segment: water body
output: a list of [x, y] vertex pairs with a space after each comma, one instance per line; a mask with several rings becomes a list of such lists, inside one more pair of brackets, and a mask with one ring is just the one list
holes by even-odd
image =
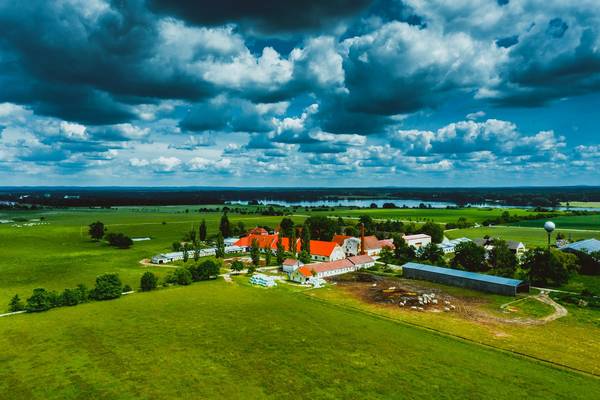
[[[273, 205], [291, 207], [295, 206], [300, 207], [337, 207], [335, 206], [369, 208], [372, 203], [376, 204], [378, 208], [382, 208], [384, 203], [393, 203], [396, 207], [401, 208], [405, 207], [410, 208], [418, 208], [422, 203], [427, 207], [439, 209], [450, 207], [457, 207], [457, 203], [451, 202], [418, 200], [396, 199], [380, 199], [374, 198], [372, 199], [351, 199], [329, 200], [295, 201], [273, 200], [268, 199], [258, 200], [259, 204], [264, 205]], [[471, 204], [470, 207], [483, 208], [512, 208], [531, 209], [536, 208], [531, 206], [523, 206], [494, 203], [483, 203], [479, 204]], [[570, 210], [600, 211], [598, 208], [585, 208], [569, 207]], [[237, 204], [243, 205], [247, 205], [249, 201], [243, 201], [231, 201], [227, 203], [234, 205]], [[568, 210], [562, 206], [555, 209], [557, 210]]]

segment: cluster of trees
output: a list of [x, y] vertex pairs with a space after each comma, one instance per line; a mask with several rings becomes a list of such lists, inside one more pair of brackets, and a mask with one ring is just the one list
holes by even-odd
[[469, 221], [464, 217], [460, 217], [456, 222], [452, 223], [447, 223], [446, 225], [446, 229], [463, 229], [472, 227], [475, 225], [474, 223]]
[[132, 246], [133, 242], [131, 238], [122, 233], [106, 233], [107, 229], [102, 221], [97, 221], [90, 224], [88, 228], [88, 233], [92, 239], [98, 241], [104, 238], [110, 246], [117, 247], [117, 248], [126, 249]]
[[208, 259], [200, 263], [191, 265], [190, 266], [178, 268], [173, 271], [168, 273], [164, 280], [165, 284], [189, 285], [193, 282], [212, 279], [216, 279], [220, 271], [220, 263], [212, 259]]
[[120, 297], [122, 293], [132, 291], [128, 285], [123, 286], [122, 282], [117, 274], [110, 273], [101, 275], [97, 277], [95, 286], [92, 290], [88, 290], [82, 283], [75, 288], [67, 288], [61, 293], [43, 288], [38, 288], [34, 289], [32, 295], [23, 303], [19, 296], [15, 295], [11, 300], [9, 304], [9, 310], [12, 312], [20, 311], [37, 312], [45, 311], [53, 308], [65, 306], [72, 306], [92, 300], [102, 301]]

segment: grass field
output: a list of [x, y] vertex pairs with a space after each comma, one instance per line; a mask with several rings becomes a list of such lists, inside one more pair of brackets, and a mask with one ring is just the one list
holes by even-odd
[[[556, 224], [557, 232], [567, 229], [578, 230], [596, 230], [600, 231], [600, 213], [595, 215], [579, 216], [564, 216], [553, 218], [552, 221]], [[543, 227], [545, 220], [529, 220], [527, 221], [522, 221], [512, 224], [513, 226], [532, 227]]]
[[[571, 207], [590, 208], [600, 208], [600, 202], [570, 202], [569, 205]], [[561, 202], [561, 206], [567, 206], [567, 202], [563, 202], [562, 204]]]
[[[600, 390], [600, 380], [471, 343], [475, 342], [522, 353], [600, 375], [600, 313], [574, 308], [567, 317], [543, 326], [515, 326], [502, 323], [483, 323], [428, 313], [406, 313], [362, 303], [334, 287], [305, 293], [285, 284], [273, 290], [250, 288], [243, 276], [230, 285], [221, 280], [131, 295], [114, 301], [93, 303], [41, 313], [0, 318], [0, 398], [260, 398], [270, 397], [341, 398], [484, 398], [535, 397], [556, 398], [585, 398], [590, 389]], [[5, 309], [10, 297], [16, 293], [27, 299], [35, 286], [58, 290], [81, 283], [92, 286], [96, 275], [106, 272], [118, 272], [125, 283], [137, 288], [143, 270], [138, 261], [169, 249], [171, 244], [204, 218], [212, 234], [216, 233], [220, 212], [197, 213], [197, 206], [169, 207], [126, 207], [110, 210], [73, 209], [38, 212], [0, 213], [0, 219], [22, 217], [29, 219], [43, 217], [48, 225], [16, 228], [9, 224], [0, 224], [0, 252], [2, 256], [0, 287], [0, 309]], [[136, 242], [130, 250], [118, 250], [88, 239], [86, 225], [98, 219], [107, 224], [109, 231], [125, 233], [133, 237], [152, 237], [150, 241]], [[481, 237], [487, 229], [530, 244], [546, 242], [542, 230], [516, 227], [447, 231], [449, 237]], [[497, 310], [508, 298], [446, 287], [448, 293], [479, 299], [486, 310]], [[230, 214], [230, 222], [243, 221], [248, 228], [257, 225], [277, 226], [282, 217]], [[518, 311], [524, 316], [541, 316], [549, 311], [536, 303], [526, 304]], [[441, 336], [406, 323], [444, 332]], [[587, 285], [590, 281], [579, 279], [571, 284]], [[151, 268], [159, 274], [165, 274], [166, 268]], [[467, 338], [466, 342], [445, 335]], [[293, 217], [300, 224], [303, 216]]]
[[[511, 226], [493, 226], [491, 227], [486, 227], [462, 229], [452, 230], [446, 231], [446, 236], [452, 239], [461, 237], [476, 238], [481, 238], [487, 235], [491, 237], [495, 237], [508, 240], [522, 241], [527, 247], [540, 246], [547, 246], [547, 234], [543, 228]], [[558, 228], [556, 232], [562, 232], [568, 237], [570, 236], [574, 241], [591, 238], [595, 238], [600, 239], [600, 231], [596, 232], [590, 231], [582, 231]], [[553, 234], [553, 241], [554, 239], [556, 234]]]
[[323, 303], [283, 288], [268, 290], [217, 281], [129, 296], [118, 300], [53, 310], [42, 314], [18, 316], [0, 319], [0, 398], [22, 399], [129, 398], [349, 398], [396, 398], [477, 399], [552, 398], [589, 399], [591, 393], [600, 393], [600, 380], [423, 330]]
[[[0, 282], [0, 310], [4, 310], [10, 297], [17, 293], [26, 299], [35, 287], [59, 290], [82, 283], [92, 286], [96, 276], [105, 272], [118, 272], [125, 283], [137, 288], [142, 270], [138, 262], [160, 252], [168, 251], [172, 242], [178, 240], [194, 225], [196, 230], [202, 218], [206, 219], [209, 233], [215, 235], [221, 213], [182, 212], [187, 207], [137, 208], [112, 210], [91, 210], [87, 209], [35, 212], [0, 213], [0, 219], [20, 217], [31, 219], [44, 217], [48, 225], [16, 228], [9, 224], [0, 224], [0, 253], [2, 257], [2, 278]], [[129, 250], [119, 250], [102, 243], [92, 241], [87, 234], [87, 224], [99, 220], [107, 224], [108, 231], [122, 232], [133, 237], [152, 237], [150, 241], [136, 242]], [[275, 226], [281, 221], [281, 217], [268, 217], [257, 215], [229, 214], [231, 223], [242, 221], [249, 227], [265, 224]], [[164, 273], [164, 269], [153, 268], [158, 274]], [[294, 218], [298, 223], [303, 218]]]
[[[368, 215], [375, 219], [392, 219], [415, 222], [433, 220], [434, 222], [443, 223], [456, 222], [460, 217], [464, 217], [470, 222], [479, 223], [487, 219], [499, 217], [504, 211], [508, 211], [511, 215], [526, 215], [535, 214], [534, 212], [522, 209], [477, 208], [447, 209], [415, 209], [411, 208], [403, 209], [345, 209], [341, 208], [334, 211], [311, 211], [310, 215], [316, 215], [339, 216], [351, 218], [357, 218], [363, 215]], [[303, 214], [300, 210], [297, 214]]]

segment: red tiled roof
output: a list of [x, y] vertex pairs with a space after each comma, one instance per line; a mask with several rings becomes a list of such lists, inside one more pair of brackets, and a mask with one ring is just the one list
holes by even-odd
[[365, 236], [364, 239], [364, 250], [378, 249], [381, 248], [379, 244], [379, 241], [376, 236]]
[[427, 239], [427, 238], [431, 239], [432, 238], [428, 235], [424, 234], [415, 234], [411, 235], [404, 235], [403, 238], [405, 240], [412, 240], [423, 239]]
[[309, 272], [314, 270], [316, 273], [346, 268], [353, 267], [354, 265], [350, 260], [346, 259], [339, 260], [306, 265], [301, 268], [307, 268]]
[[395, 246], [392, 240], [390, 239], [383, 239], [385, 240], [380, 240], [378, 243], [381, 248], [387, 247], [393, 250], [394, 248], [395, 250]]
[[295, 259], [289, 258], [288, 258], [283, 261], [282, 265], [288, 266], [292, 266], [297, 264], [299, 261]]
[[[268, 235], [264, 235], [249, 235], [241, 238], [233, 244], [236, 246], [245, 247], [250, 247], [255, 239], [256, 239], [260, 248], [270, 248], [276, 251], [279, 234]], [[282, 244], [285, 250], [289, 250], [289, 238], [283, 237], [282, 240]], [[299, 251], [299, 241], [296, 242], [297, 251]]]
[[312, 275], [311, 269], [305, 266], [303, 266], [296, 270], [304, 276], [307, 277], [311, 277]]
[[334, 242], [319, 241], [315, 240], [310, 240], [310, 254], [315, 255], [329, 257], [332, 253], [335, 248], [338, 244]]
[[345, 240], [352, 237], [353, 236], [343, 235], [334, 235], [332, 239], [332, 242], [334, 242], [341, 246], [342, 246]]

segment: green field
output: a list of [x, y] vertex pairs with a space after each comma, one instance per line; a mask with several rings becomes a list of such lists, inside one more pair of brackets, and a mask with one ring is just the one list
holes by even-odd
[[[451, 239], [462, 237], [472, 238], [481, 238], [485, 236], [495, 237], [506, 240], [522, 241], [527, 247], [542, 246], [547, 246], [547, 234], [543, 228], [508, 226], [493, 226], [491, 227], [486, 227], [450, 230], [446, 231], [446, 236]], [[570, 236], [574, 241], [591, 238], [595, 238], [600, 239], [600, 232], [571, 230], [567, 229], [557, 229], [557, 232], [562, 232], [568, 237]], [[553, 234], [553, 241], [554, 239], [556, 234]]]
[[[57, 290], [75, 286], [80, 283], [92, 286], [96, 276], [106, 272], [118, 272], [125, 283], [137, 288], [142, 271], [139, 261], [161, 252], [170, 250], [171, 243], [182, 238], [183, 234], [193, 226], [197, 228], [201, 220], [206, 219], [209, 234], [216, 234], [221, 213], [182, 212], [188, 207], [166, 207], [159, 209], [147, 207], [143, 208], [124, 208], [117, 210], [68, 210], [37, 212], [0, 213], [0, 219], [22, 217], [33, 219], [43, 216], [47, 225], [16, 228], [9, 224], [0, 224], [0, 253], [2, 257], [2, 278], [0, 282], [0, 310], [4, 310], [9, 298], [17, 293], [23, 298], [29, 296], [33, 288], [40, 287]], [[87, 234], [87, 224], [97, 220], [107, 223], [108, 231], [122, 232], [133, 237], [152, 237], [150, 241], [136, 242], [131, 249], [121, 250], [90, 240]], [[258, 224], [275, 226], [281, 221], [281, 217], [268, 217], [257, 215], [229, 214], [232, 224], [242, 220], [249, 228]], [[160, 274], [164, 269], [153, 268]], [[299, 224], [303, 218], [294, 218]]]
[[[228, 284], [220, 280], [126, 296], [121, 299], [62, 308], [39, 314], [28, 314], [0, 318], [0, 399], [65, 398], [279, 398], [290, 397], [317, 398], [497, 398], [521, 397], [542, 398], [587, 398], [591, 390], [600, 391], [599, 379], [520, 356], [516, 352], [600, 376], [599, 312], [571, 308], [568, 316], [544, 326], [516, 326], [500, 322], [484, 323], [447, 314], [405, 313], [361, 303], [334, 286], [304, 293], [287, 284], [271, 290], [248, 287], [246, 276]], [[170, 249], [170, 244], [206, 218], [210, 235], [216, 233], [220, 212], [197, 213], [198, 206], [171, 207], [126, 207], [110, 210], [71, 209], [36, 212], [0, 213], [0, 219], [22, 217], [29, 219], [44, 217], [48, 225], [15, 227], [10, 224], [0, 224], [0, 251], [2, 255], [0, 290], [1, 309], [5, 309], [10, 297], [18, 292], [25, 300], [36, 286], [57, 290], [83, 283], [91, 287], [97, 274], [117, 271], [124, 282], [136, 288], [145, 269], [138, 261]], [[150, 241], [136, 242], [130, 250], [118, 250], [87, 238], [87, 225], [98, 219], [107, 224], [109, 231], [125, 233], [133, 237], [152, 237]], [[543, 231], [519, 226], [448, 231], [449, 237], [482, 237], [488, 229], [518, 241], [525, 234], [528, 245], [546, 242]], [[498, 306], [512, 299], [447, 287], [448, 293], [480, 300], [482, 308], [503, 318]], [[276, 226], [283, 218], [229, 213], [230, 222], [243, 221], [248, 228], [257, 225]], [[528, 300], [516, 316], [543, 316], [549, 309]], [[589, 280], [578, 278], [571, 283], [586, 285]], [[168, 268], [151, 268], [161, 276]], [[304, 216], [294, 216], [295, 222], [301, 223]]]
[[331, 306], [282, 288], [268, 290], [217, 281], [135, 295], [104, 303], [93, 303], [36, 314], [0, 319], [0, 397], [13, 399], [136, 398], [368, 398], [507, 398], [589, 398], [590, 394], [600, 392], [600, 380], [549, 366], [541, 363], [346, 309]]
[[[557, 232], [563, 231], [564, 229], [583, 230], [600, 230], [600, 214], [594, 214], [596, 215], [578, 216], [564, 216], [553, 218], [552, 221], [556, 224]], [[527, 221], [521, 221], [510, 225], [526, 227], [543, 227], [545, 220], [529, 220]]]
[[[504, 211], [508, 211], [512, 215], [528, 215], [535, 214], [535, 212], [522, 209], [477, 208], [445, 209], [415, 209], [411, 208], [403, 209], [345, 209], [341, 208], [334, 211], [310, 211], [311, 215], [341, 216], [345, 218], [357, 218], [363, 215], [368, 215], [375, 219], [393, 219], [405, 221], [412, 221], [416, 222], [432, 220], [439, 223], [444, 223], [455, 222], [461, 217], [465, 217], [469, 222], [480, 223], [487, 219], [499, 217]], [[300, 209], [297, 214], [303, 214]]]
[[[578, 208], [576, 207], [585, 208], [600, 208], [600, 202], [570, 202], [568, 206], [573, 207]], [[561, 202], [561, 206], [567, 206], [567, 202], [563, 202], [562, 204]]]

